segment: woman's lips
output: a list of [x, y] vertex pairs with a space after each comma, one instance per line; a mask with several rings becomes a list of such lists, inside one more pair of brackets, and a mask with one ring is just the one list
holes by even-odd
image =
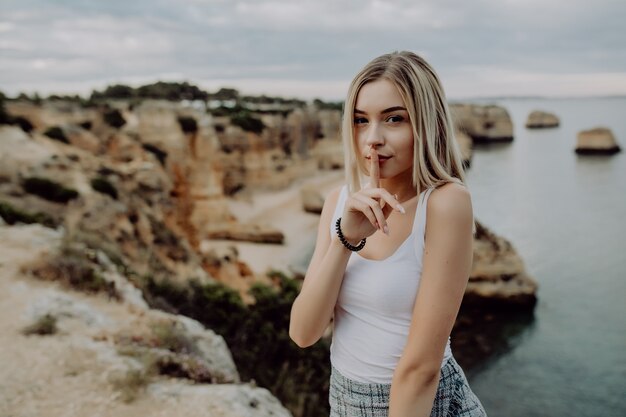
[[[378, 155], [379, 163], [382, 163], [391, 158], [390, 156], [384, 156]], [[369, 156], [365, 158], [369, 161], [371, 160], [371, 156], [370, 158]]]

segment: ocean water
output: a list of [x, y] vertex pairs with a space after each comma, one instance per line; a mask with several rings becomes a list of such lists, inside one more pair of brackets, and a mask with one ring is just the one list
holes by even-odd
[[[538, 300], [533, 319], [513, 324], [515, 330], [501, 328], [507, 349], [476, 364], [468, 373], [471, 385], [491, 416], [626, 416], [626, 148], [626, 98], [596, 98], [592, 99], [507, 99], [491, 101], [507, 108], [514, 122], [514, 143], [476, 147], [467, 181], [472, 194], [475, 216], [495, 232], [510, 240], [522, 257], [530, 274], [539, 283]], [[577, 131], [603, 125], [611, 128], [624, 152], [609, 157], [579, 156], [574, 153]], [[528, 114], [535, 109], [557, 113], [561, 121], [560, 128], [530, 131], [523, 126]]]

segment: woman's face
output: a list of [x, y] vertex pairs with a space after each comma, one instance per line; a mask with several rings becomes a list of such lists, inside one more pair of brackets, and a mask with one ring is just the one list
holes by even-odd
[[380, 179], [386, 179], [393, 178], [402, 174], [412, 176], [414, 138], [411, 124], [405, 104], [396, 86], [389, 80], [382, 78], [363, 85], [358, 93], [354, 111], [354, 136], [360, 165], [365, 167], [366, 172], [369, 176], [370, 156], [370, 150], [373, 146], [379, 155]]

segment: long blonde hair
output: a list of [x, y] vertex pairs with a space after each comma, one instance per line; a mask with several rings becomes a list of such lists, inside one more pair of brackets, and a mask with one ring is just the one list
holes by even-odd
[[350, 192], [355, 192], [361, 189], [364, 182], [364, 171], [359, 168], [354, 136], [354, 111], [357, 95], [364, 84], [383, 78], [389, 80], [396, 86], [405, 104], [412, 125], [414, 141], [413, 183], [418, 193], [427, 188], [441, 185], [448, 182], [464, 183], [465, 175], [461, 157], [457, 142], [454, 137], [454, 132], [449, 110], [441, 82], [433, 69], [424, 59], [412, 52], [402, 51], [383, 55], [369, 62], [355, 77], [350, 85], [344, 106], [342, 126], [346, 178]]

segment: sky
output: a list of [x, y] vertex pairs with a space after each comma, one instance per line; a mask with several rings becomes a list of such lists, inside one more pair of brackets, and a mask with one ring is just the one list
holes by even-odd
[[223, 87], [237, 88], [242, 94], [261, 94], [306, 99], [343, 100], [352, 77], [369, 61], [379, 55], [396, 50], [411, 50], [425, 57], [438, 72], [449, 98], [520, 96], [568, 96], [626, 95], [626, 0], [387, 0], [170, 0], [0, 0], [0, 90], [11, 97], [21, 92], [47, 94], [90, 94], [92, 90], [116, 83], [136, 86], [157, 81], [188, 81], [210, 92]]

